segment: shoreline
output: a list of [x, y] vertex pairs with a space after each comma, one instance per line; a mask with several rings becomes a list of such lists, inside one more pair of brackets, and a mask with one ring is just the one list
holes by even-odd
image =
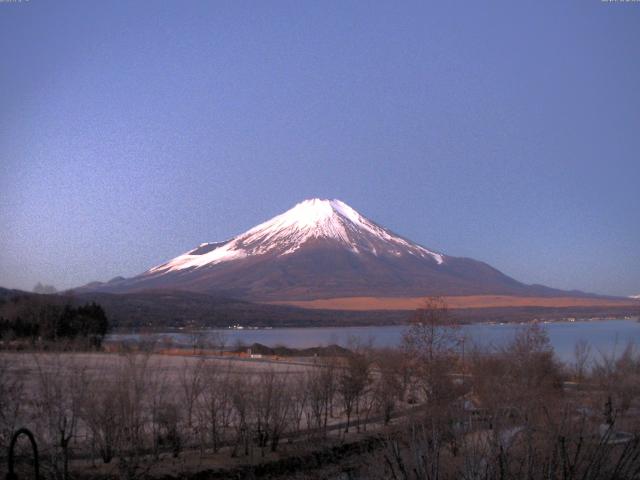
[[[107, 335], [134, 334], [142, 335], [149, 334], [189, 334], [212, 331], [221, 332], [245, 332], [279, 330], [296, 330], [300, 329], [313, 330], [344, 328], [372, 328], [409, 326], [412, 322], [407, 322], [359, 324], [347, 324], [311, 325], [307, 324], [295, 325], [257, 326], [249, 325], [237, 327], [233, 326], [222, 327], [216, 326], [185, 326], [181, 327], [160, 325], [139, 327], [116, 327]], [[579, 323], [613, 321], [619, 320], [640, 321], [640, 313], [635, 315], [611, 316], [613, 315], [581, 317], [570, 317], [542, 319], [535, 318], [527, 320], [484, 320], [457, 322], [455, 323], [460, 326], [485, 325], [519, 325], [536, 324]]]

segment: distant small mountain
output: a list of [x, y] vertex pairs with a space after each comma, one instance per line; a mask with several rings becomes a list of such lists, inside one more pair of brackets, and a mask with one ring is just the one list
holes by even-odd
[[640, 301], [640, 294], [636, 295], [632, 295], [628, 297], [634, 299], [639, 299]]
[[485, 263], [468, 258], [453, 257], [410, 241], [373, 222], [340, 200], [311, 199], [301, 202], [289, 210], [227, 241], [203, 244], [179, 256], [134, 277], [126, 279], [116, 277], [107, 283], [94, 283], [83, 287], [80, 291], [98, 291], [116, 293], [129, 293], [153, 289], [169, 289], [221, 295], [253, 301], [302, 300], [357, 296], [375, 296], [396, 297], [444, 295], [584, 296], [583, 292], [567, 292], [540, 285], [525, 285]]
[[40, 282], [39, 282], [34, 286], [33, 291], [34, 293], [43, 294], [53, 294], [57, 292], [57, 290], [54, 286], [50, 285], [44, 285]]

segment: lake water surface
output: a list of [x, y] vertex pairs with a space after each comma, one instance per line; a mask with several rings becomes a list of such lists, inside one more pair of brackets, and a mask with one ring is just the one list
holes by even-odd
[[[247, 345], [259, 343], [272, 347], [280, 345], [296, 348], [303, 348], [333, 344], [348, 346], [352, 338], [363, 342], [372, 341], [375, 346], [399, 346], [406, 326], [374, 326], [368, 327], [280, 328], [266, 329], [234, 329], [204, 330], [205, 335], [212, 337], [221, 331], [225, 336], [227, 346], [233, 346], [241, 342]], [[640, 321], [633, 319], [616, 319], [614, 320], [601, 320], [566, 322], [557, 322], [542, 324], [558, 357], [568, 362], [572, 359], [576, 342], [582, 339], [587, 341], [591, 346], [593, 356], [608, 355], [621, 352], [630, 341], [640, 346]], [[513, 324], [473, 324], [461, 326], [461, 330], [465, 336], [467, 345], [500, 345], [508, 342], [523, 325]], [[109, 336], [109, 340], [120, 341], [134, 341], [152, 338], [159, 339], [170, 337], [176, 344], [189, 345], [191, 336], [187, 333], [170, 332], [146, 335], [130, 334], [114, 334]]]

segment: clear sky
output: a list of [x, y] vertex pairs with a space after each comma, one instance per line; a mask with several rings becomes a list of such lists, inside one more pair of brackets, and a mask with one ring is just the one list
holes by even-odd
[[65, 288], [120, 275], [132, 276], [204, 242], [229, 238], [309, 197], [341, 198], [366, 216], [419, 243], [448, 254], [483, 260], [522, 281], [617, 295], [640, 294], [640, 3], [604, 2], [600, 0], [460, 2], [238, 1], [15, 1], [0, 4], [0, 286], [31, 289], [37, 281]]

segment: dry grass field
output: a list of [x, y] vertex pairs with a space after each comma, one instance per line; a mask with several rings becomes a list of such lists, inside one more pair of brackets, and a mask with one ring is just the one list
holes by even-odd
[[[640, 301], [631, 299], [575, 297], [526, 297], [495, 295], [477, 295], [473, 296], [450, 296], [444, 297], [449, 309], [479, 308], [522, 307], [613, 307], [622, 306], [640, 307]], [[352, 311], [383, 310], [414, 310], [424, 305], [425, 297], [408, 297], [404, 298], [386, 297], [344, 297], [340, 298], [299, 301], [292, 301], [270, 302], [271, 304], [288, 305], [311, 309], [345, 310]]]

